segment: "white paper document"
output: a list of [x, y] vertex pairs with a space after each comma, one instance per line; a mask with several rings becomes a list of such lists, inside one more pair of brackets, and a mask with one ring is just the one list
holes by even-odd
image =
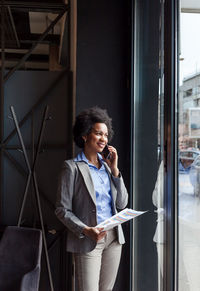
[[127, 208], [123, 210], [110, 218], [101, 223], [96, 226], [97, 227], [103, 228], [105, 231], [111, 229], [116, 226], [132, 219], [133, 219], [138, 216], [148, 211], [138, 211], [131, 209]]

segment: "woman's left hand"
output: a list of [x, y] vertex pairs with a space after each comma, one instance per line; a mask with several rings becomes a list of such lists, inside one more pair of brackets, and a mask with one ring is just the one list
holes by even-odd
[[110, 153], [110, 158], [108, 159], [104, 159], [110, 168], [112, 172], [113, 176], [117, 177], [119, 175], [118, 162], [118, 157], [117, 150], [112, 146], [108, 145], [108, 149]]

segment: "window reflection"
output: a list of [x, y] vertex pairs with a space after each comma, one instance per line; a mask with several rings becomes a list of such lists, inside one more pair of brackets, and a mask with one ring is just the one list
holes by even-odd
[[152, 195], [152, 201], [155, 208], [155, 213], [157, 214], [156, 227], [155, 232], [153, 238], [153, 242], [155, 243], [157, 256], [157, 291], [163, 291], [163, 285], [164, 276], [163, 278], [164, 256], [165, 241], [164, 234], [164, 168], [163, 157], [164, 147], [163, 142], [164, 138], [164, 45], [163, 41], [164, 37], [164, 23], [163, 25], [164, 17], [163, 11], [164, 6], [161, 6], [160, 22], [159, 33], [160, 33], [159, 38], [159, 55], [160, 63], [159, 61], [160, 76], [158, 82], [159, 82], [158, 99], [158, 105], [157, 136], [158, 147], [157, 156], [157, 160], [158, 166], [157, 176], [154, 189]]
[[157, 208], [155, 212], [157, 213], [157, 225], [153, 240], [156, 244], [157, 251], [158, 265], [158, 291], [162, 291], [163, 289], [163, 266], [164, 236], [164, 198], [163, 183], [164, 173], [163, 160], [161, 160], [158, 171], [158, 173], [156, 182], [152, 197], [153, 205]]

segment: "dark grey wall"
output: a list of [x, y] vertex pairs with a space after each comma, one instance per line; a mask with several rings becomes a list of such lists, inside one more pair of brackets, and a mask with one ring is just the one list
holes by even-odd
[[[128, 71], [130, 68], [129, 25], [128, 27], [130, 11], [128, 5], [128, 1], [106, 1], [78, 0], [78, 8], [77, 45], [77, 80], [76, 113], [91, 106], [97, 105], [107, 109], [109, 114], [113, 119], [113, 123], [115, 134], [113, 142], [117, 147], [120, 154], [120, 160], [121, 168], [127, 169], [126, 165], [129, 165], [130, 121], [130, 93], [127, 87]], [[124, 171], [127, 178], [128, 179], [129, 175], [128, 171]]]
[[[86, 0], [78, 0], [77, 47], [77, 81], [76, 114], [86, 108], [97, 105], [108, 110], [109, 115], [113, 118], [113, 125], [115, 133], [112, 143], [117, 149], [119, 154], [119, 166], [124, 178], [127, 187], [129, 190], [130, 182], [130, 118], [131, 112], [129, 87], [127, 88], [127, 82], [130, 66], [130, 47], [129, 43], [130, 27], [130, 12], [129, 1], [119, 0], [104, 0], [100, 1]], [[129, 252], [129, 224], [124, 226], [127, 243], [124, 247], [121, 266], [116, 284], [115, 290], [129, 290], [130, 253]]]

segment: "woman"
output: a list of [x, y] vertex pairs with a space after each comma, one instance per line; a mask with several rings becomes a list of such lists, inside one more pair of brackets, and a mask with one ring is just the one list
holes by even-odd
[[113, 133], [111, 120], [107, 114], [106, 110], [97, 107], [93, 107], [84, 111], [77, 116], [73, 130], [75, 144], [82, 149], [82, 150], [75, 159], [65, 161], [62, 169], [61, 178], [58, 189], [58, 194], [55, 214], [68, 229], [67, 244], [67, 251], [74, 253], [76, 274], [78, 278], [80, 291], [107, 291], [112, 290], [116, 278], [120, 260], [122, 244], [124, 243], [124, 238], [121, 226], [108, 231], [95, 227], [100, 223], [115, 214], [118, 209], [123, 209], [127, 204], [128, 198], [128, 194], [121, 175], [118, 168], [118, 157], [116, 149], [112, 146], [108, 145], [108, 149], [110, 153], [110, 158], [106, 159], [101, 154], [107, 144], [111, 140]]

